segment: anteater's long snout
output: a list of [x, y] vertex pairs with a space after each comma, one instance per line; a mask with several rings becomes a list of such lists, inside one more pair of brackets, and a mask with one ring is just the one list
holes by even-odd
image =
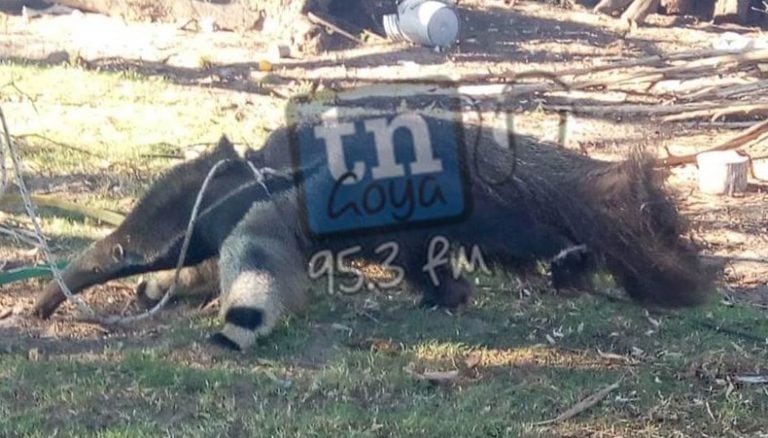
[[[91, 253], [95, 249], [91, 249], [73, 261], [61, 272], [63, 281], [73, 294], [77, 294], [91, 286], [111, 280], [115, 276], [114, 261], [110, 258], [108, 262], [98, 266], [88, 261], [95, 260]], [[31, 310], [32, 315], [45, 319], [50, 317], [67, 298], [56, 280], [52, 279], [37, 299]]]

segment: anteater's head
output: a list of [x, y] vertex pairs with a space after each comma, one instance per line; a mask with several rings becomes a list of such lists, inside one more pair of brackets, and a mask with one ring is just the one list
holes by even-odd
[[[174, 267], [179, 254], [180, 244], [187, 227], [198, 192], [212, 167], [220, 160], [231, 159], [235, 163], [239, 155], [226, 137], [222, 137], [214, 150], [195, 159], [173, 167], [156, 182], [152, 186], [118, 228], [102, 239], [95, 242], [71, 262], [62, 273], [63, 280], [72, 293], [77, 293], [91, 286], [127, 276]], [[222, 198], [235, 185], [241, 183], [248, 175], [243, 164], [234, 171], [226, 171], [210, 185], [201, 204], [203, 208]], [[36, 315], [45, 318], [49, 317], [66, 298], [56, 280], [49, 283], [31, 311]], [[201, 261], [215, 254], [206, 254], [211, 250], [203, 245], [194, 245], [186, 259], [188, 264]]]

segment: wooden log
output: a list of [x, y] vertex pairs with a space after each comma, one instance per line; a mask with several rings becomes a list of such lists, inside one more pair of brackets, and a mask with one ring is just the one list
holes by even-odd
[[726, 194], [732, 196], [736, 193], [741, 193], [745, 191], [747, 187], [747, 180], [749, 169], [749, 158], [734, 151], [711, 151], [699, 154], [697, 158], [698, 170], [698, 180], [699, 190], [704, 193], [722, 195]]
[[708, 152], [725, 151], [735, 149], [743, 146], [749, 143], [760, 140], [768, 131], [768, 119], [754, 124], [734, 137], [707, 150], [694, 154], [679, 156], [671, 155], [658, 163], [665, 166], [673, 166], [692, 163], [696, 162], [698, 155]]
[[622, 13], [621, 18], [624, 21], [630, 21], [638, 24], [643, 23], [649, 14], [657, 12], [660, 4], [660, 0], [634, 0], [630, 6]]
[[593, 9], [594, 12], [599, 12], [604, 13], [610, 15], [616, 12], [624, 10], [634, 0], [601, 0]]
[[696, 0], [661, 0], [661, 6], [666, 14], [673, 15], [693, 15], [696, 11]]
[[748, 21], [749, 13], [750, 0], [716, 0], [714, 9], [713, 18], [714, 23], [730, 22], [745, 23]]

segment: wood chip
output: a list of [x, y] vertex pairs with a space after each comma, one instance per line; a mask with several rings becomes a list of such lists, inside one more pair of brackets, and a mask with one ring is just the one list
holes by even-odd
[[597, 349], [597, 353], [601, 358], [613, 361], [621, 361], [627, 363], [637, 363], [634, 360], [626, 356], [621, 355], [614, 353], [607, 352], [603, 352], [599, 349]]
[[733, 376], [733, 380], [739, 383], [754, 384], [768, 384], [768, 375], [743, 375], [741, 376]]
[[404, 371], [413, 377], [418, 380], [427, 381], [434, 384], [444, 384], [454, 382], [459, 376], [459, 370], [443, 371], [428, 371], [418, 372], [414, 370], [409, 366], [404, 368]]

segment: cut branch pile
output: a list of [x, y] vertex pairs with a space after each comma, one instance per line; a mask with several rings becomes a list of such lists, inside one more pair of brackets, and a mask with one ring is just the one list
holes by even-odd
[[711, 0], [707, 1], [701, 0], [602, 0], [592, 9], [597, 13], [603, 13], [609, 15], [615, 15], [620, 14], [620, 20], [634, 24], [642, 24], [650, 14], [663, 11], [668, 14], [697, 15], [704, 19], [711, 19], [716, 23], [727, 22], [737, 22], [743, 24], [758, 21], [765, 12], [766, 4], [752, 0]]
[[[624, 116], [633, 115], [662, 116], [662, 121], [676, 121], [709, 118], [713, 121], [736, 114], [752, 116], [765, 116], [768, 112], [768, 79], [763, 78], [762, 67], [768, 65], [768, 50], [729, 52], [704, 50], [680, 53], [666, 58], [656, 56], [609, 66], [567, 71], [563, 76], [582, 79], [571, 83], [571, 90], [592, 90], [624, 92], [628, 96], [624, 101], [601, 104], [581, 105], [574, 101], [572, 110], [576, 113], [597, 116], [611, 114]], [[546, 85], [539, 90], [531, 89], [527, 91], [547, 91], [551, 87]], [[557, 105], [551, 109], [560, 109]]]
[[[552, 73], [537, 71], [486, 73], [452, 77], [416, 76], [384, 80], [376, 77], [350, 76], [329, 79], [339, 80], [336, 97], [342, 100], [348, 97], [344, 87], [357, 87], [362, 84], [399, 84], [377, 91], [385, 94], [414, 92], [402, 84], [410, 84], [421, 93], [436, 94], [455, 93], [458, 85], [460, 93], [482, 100], [495, 100], [502, 92], [512, 101], [521, 100], [523, 96], [535, 94], [537, 101], [543, 101], [542, 109], [560, 112], [565, 111], [586, 117], [615, 119], [642, 118], [658, 123], [718, 121], [745, 128], [745, 131], [724, 143], [716, 146], [715, 150], [735, 149], [768, 138], [768, 125], [761, 122], [768, 114], [768, 49], [720, 50], [702, 49], [663, 56], [659, 55], [578, 69], [561, 70], [554, 80], [543, 81], [542, 76], [550, 77]], [[665, 165], [679, 165], [695, 161], [695, 156], [671, 156], [661, 162]], [[282, 78], [292, 80], [291, 73], [288, 69]], [[376, 93], [376, 87], [371, 87], [370, 92]], [[354, 88], [349, 94], [356, 95]]]
[[[768, 65], [768, 50], [747, 50], [739, 52], [702, 51], [681, 53], [668, 58], [655, 57], [638, 60], [627, 72], [630, 63], [612, 68], [601, 67], [600, 72], [574, 71], [568, 72], [574, 78], [584, 78], [572, 83], [572, 89], [623, 92], [626, 97], [620, 102], [580, 104], [577, 100], [564, 105], [550, 105], [551, 110], [569, 109], [575, 113], [595, 117], [647, 117], [662, 122], [675, 122], [695, 120], [708, 120], [712, 122], [720, 120], [751, 122], [745, 130], [728, 141], [715, 146], [710, 150], [725, 150], [738, 148], [768, 138], [768, 122], [764, 121], [768, 113], [768, 81], [765, 77], [765, 70]], [[695, 155], [670, 156], [662, 162], [670, 166], [695, 162]]]

